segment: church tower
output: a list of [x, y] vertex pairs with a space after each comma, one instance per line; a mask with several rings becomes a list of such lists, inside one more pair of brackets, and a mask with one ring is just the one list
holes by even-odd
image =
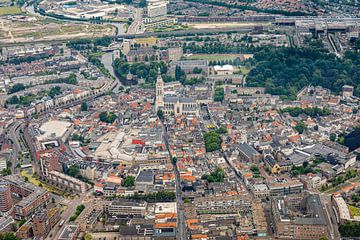
[[162, 78], [161, 76], [160, 69], [159, 67], [158, 74], [158, 75], [156, 83], [156, 99], [155, 104], [156, 112], [160, 109], [164, 107], [164, 83]]

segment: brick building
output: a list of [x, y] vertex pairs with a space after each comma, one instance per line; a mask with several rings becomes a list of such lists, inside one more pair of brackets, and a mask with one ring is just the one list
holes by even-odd
[[13, 204], [13, 202], [11, 196], [11, 192], [10, 185], [6, 182], [0, 182], [0, 212], [6, 212], [10, 210]]
[[281, 239], [317, 239], [328, 236], [328, 231], [326, 217], [319, 195], [314, 195], [287, 197], [273, 198], [271, 202], [271, 208], [276, 236]]

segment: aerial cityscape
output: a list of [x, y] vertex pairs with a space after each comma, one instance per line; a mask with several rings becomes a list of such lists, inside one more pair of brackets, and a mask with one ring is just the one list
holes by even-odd
[[0, 0], [0, 240], [219, 240], [282, 239], [317, 240], [360, 239], [360, 0], [4, 0]]

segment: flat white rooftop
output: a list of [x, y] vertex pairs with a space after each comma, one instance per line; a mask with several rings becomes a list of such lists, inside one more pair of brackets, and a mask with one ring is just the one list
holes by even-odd
[[71, 126], [72, 125], [70, 122], [53, 120], [51, 121], [46, 122], [40, 127], [41, 135], [37, 136], [37, 139], [40, 141], [46, 140], [52, 138], [59, 138], [63, 137], [66, 132]]

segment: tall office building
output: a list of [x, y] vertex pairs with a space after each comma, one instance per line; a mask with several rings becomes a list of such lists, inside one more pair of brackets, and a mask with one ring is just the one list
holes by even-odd
[[147, 2], [147, 6], [145, 10], [145, 15], [148, 16], [144, 19], [145, 21], [146, 22], [155, 22], [164, 20], [167, 16], [167, 2], [162, 0], [148, 0]]

